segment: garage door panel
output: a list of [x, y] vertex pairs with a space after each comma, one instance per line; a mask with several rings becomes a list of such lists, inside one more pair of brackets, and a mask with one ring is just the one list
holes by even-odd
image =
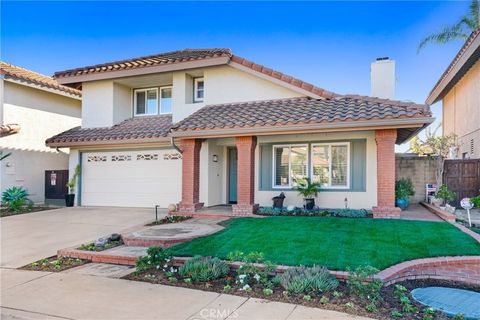
[[82, 205], [100, 206], [152, 207], [156, 205], [166, 207], [171, 203], [179, 203], [181, 196], [181, 160], [177, 151], [173, 149], [157, 150], [117, 151], [107, 152], [83, 153], [82, 160], [82, 188], [81, 193]]

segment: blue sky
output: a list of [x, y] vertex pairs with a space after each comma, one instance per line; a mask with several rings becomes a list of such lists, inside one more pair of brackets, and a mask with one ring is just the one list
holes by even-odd
[[[338, 93], [370, 94], [369, 70], [371, 62], [377, 57], [389, 56], [397, 62], [397, 99], [422, 102], [461, 46], [461, 41], [442, 46], [430, 46], [417, 55], [416, 46], [423, 37], [453, 22], [467, 12], [468, 2], [414, 2], [244, 2], [59, 2], [19, 2], [1, 1], [1, 60], [47, 74], [65, 69], [183, 48], [214, 47], [230, 47], [234, 53]], [[440, 106], [433, 106], [435, 115], [440, 117]]]

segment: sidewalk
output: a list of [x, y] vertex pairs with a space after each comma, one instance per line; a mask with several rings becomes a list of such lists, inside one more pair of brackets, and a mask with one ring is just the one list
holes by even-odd
[[351, 319], [365, 320], [369, 318], [357, 317], [338, 312], [300, 306], [296, 305], [210, 292], [138, 282], [85, 275], [73, 273], [53, 273], [26, 271], [11, 269], [1, 269], [1, 320], [38, 319], [132, 319], [138, 320], [149, 319], [270, 319], [287, 319], [291, 320], [306, 319], [344, 320]]

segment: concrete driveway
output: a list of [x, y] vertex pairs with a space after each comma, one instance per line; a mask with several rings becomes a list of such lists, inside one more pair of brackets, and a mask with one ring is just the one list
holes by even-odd
[[[154, 209], [132, 208], [92, 207], [77, 207], [73, 208], [64, 208], [15, 216], [11, 216], [0, 219], [1, 237], [1, 256], [0, 267], [15, 268], [25, 265], [36, 260], [54, 255], [58, 249], [76, 245], [106, 235], [150, 222], [155, 219]], [[165, 209], [162, 214], [166, 213]]]

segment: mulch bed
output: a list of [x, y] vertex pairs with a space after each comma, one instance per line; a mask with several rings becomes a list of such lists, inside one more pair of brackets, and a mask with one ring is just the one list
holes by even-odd
[[[395, 285], [382, 288], [381, 294], [383, 300], [377, 303], [377, 311], [373, 313], [364, 309], [369, 302], [350, 293], [345, 282], [341, 282], [335, 292], [340, 292], [342, 296], [334, 296], [334, 292], [330, 292], [323, 294], [311, 294], [311, 300], [307, 301], [303, 299], [304, 294], [284, 294], [283, 288], [278, 286], [274, 288], [272, 295], [266, 296], [262, 293], [263, 287], [260, 285], [252, 286], [252, 292], [240, 291], [234, 284], [228, 294], [240, 296], [258, 298], [287, 303], [297, 304], [306, 306], [343, 312], [354, 315], [363, 316], [378, 319], [396, 319], [419, 320], [423, 319], [425, 306], [415, 302], [409, 294], [411, 302], [419, 310], [415, 313], [404, 313], [400, 318], [395, 318], [391, 315], [393, 310], [402, 311], [402, 306], [399, 300], [395, 295]], [[154, 269], [139, 273], [135, 272], [123, 277], [123, 279], [195, 289], [212, 292], [224, 293], [224, 287], [226, 282], [225, 279], [217, 280], [206, 283], [187, 283], [178, 278], [173, 281], [168, 277], [164, 271]], [[397, 283], [407, 288], [409, 292], [415, 288], [431, 286], [445, 286], [457, 288], [470, 289], [476, 291], [480, 291], [480, 286], [470, 286], [460, 283], [437, 280], [414, 280]], [[445, 314], [436, 313], [432, 319], [443, 320], [448, 318]], [[328, 297], [328, 302], [320, 303], [321, 296]], [[234, 278], [236, 274], [232, 273], [229, 275]]]
[[14, 212], [9, 210], [5, 208], [0, 209], [0, 217], [5, 217], [17, 215], [26, 214], [36, 212], [45, 211], [54, 209], [58, 209], [58, 207], [54, 207], [38, 206], [39, 207], [34, 207], [30, 210], [26, 211]]
[[79, 266], [89, 263], [91, 261], [82, 259], [70, 258], [53, 256], [48, 258], [47, 258], [36, 261], [30, 264], [24, 266], [18, 269], [24, 270], [39, 271], [55, 272], [59, 272]]
[[185, 216], [167, 216], [157, 221], [151, 222], [153, 223], [146, 224], [146, 226], [152, 226], [166, 224], [182, 222], [188, 220], [192, 218], [193, 217]]

